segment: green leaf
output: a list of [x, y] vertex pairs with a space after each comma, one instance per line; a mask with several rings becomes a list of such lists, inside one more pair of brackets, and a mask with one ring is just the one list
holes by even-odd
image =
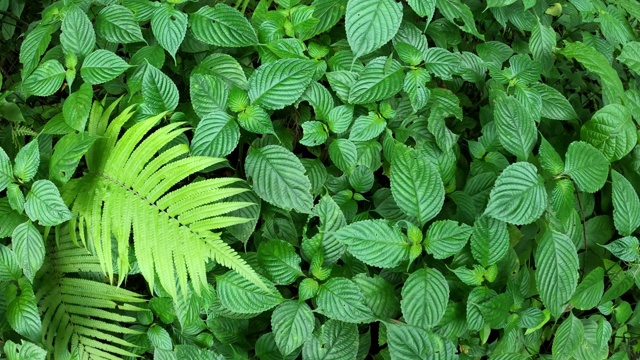
[[284, 300], [278, 291], [272, 283], [266, 279], [261, 278], [268, 291], [251, 282], [241, 275], [234, 271], [229, 271], [215, 280], [217, 284], [216, 288], [218, 296], [222, 304], [227, 308], [238, 313], [245, 314], [257, 314], [268, 310], [278, 305]]
[[242, 89], [246, 90], [247, 86], [247, 79], [243, 69], [236, 59], [227, 54], [219, 53], [214, 53], [205, 58], [196, 68], [196, 70], [200, 68], [207, 70], [226, 82], [229, 87], [236, 86]]
[[432, 18], [433, 18], [436, 7], [436, 0], [407, 0], [409, 6], [421, 17], [427, 17], [426, 24], [428, 26]]
[[365, 104], [379, 101], [391, 97], [396, 94], [402, 89], [404, 81], [404, 74], [402, 66], [398, 61], [384, 57], [377, 57], [369, 62], [359, 75], [358, 79], [351, 86], [348, 97], [348, 102], [352, 104]]
[[564, 174], [569, 175], [576, 184], [579, 190], [590, 193], [595, 193], [603, 187], [607, 179], [609, 170], [609, 163], [602, 153], [591, 145], [585, 142], [579, 141], [574, 141], [569, 146], [567, 150]]
[[96, 38], [92, 23], [83, 10], [76, 6], [72, 6], [66, 10], [63, 15], [61, 28], [60, 41], [65, 51], [73, 53], [79, 58], [83, 58], [89, 54], [95, 46]]
[[617, 59], [626, 65], [632, 70], [638, 74], [640, 74], [640, 42], [629, 42], [624, 46], [622, 51]]
[[0, 191], [3, 191], [13, 180], [13, 170], [10, 158], [8, 156], [2, 147], [0, 147]]
[[353, 114], [354, 110], [353, 106], [345, 105], [342, 105], [335, 107], [329, 111], [326, 117], [326, 121], [328, 126], [331, 131], [336, 134], [340, 134], [348, 130], [349, 127], [353, 121]]
[[404, 284], [401, 292], [402, 298], [401, 305], [402, 313], [407, 323], [424, 329], [429, 329], [438, 324], [444, 315], [447, 305], [449, 297], [449, 287], [445, 278], [437, 269], [427, 269], [423, 268], [412, 273], [408, 278]]
[[6, 246], [0, 244], [0, 281], [8, 282], [14, 280], [18, 280], [22, 275], [22, 271], [21, 266], [18, 262], [15, 252], [10, 249]]
[[13, 175], [20, 180], [21, 183], [26, 183], [31, 181], [36, 175], [40, 162], [40, 151], [37, 137], [35, 138], [19, 150], [15, 158], [15, 163], [13, 169]]
[[472, 270], [462, 267], [451, 270], [461, 281], [467, 285], [472, 286], [477, 286], [481, 285], [484, 280], [484, 271], [485, 271], [483, 267], [478, 265], [474, 265]]
[[73, 129], [82, 132], [84, 131], [91, 109], [93, 94], [93, 87], [89, 84], [85, 83], [76, 91], [71, 94], [65, 101], [63, 105], [63, 114], [66, 124]]
[[72, 214], [64, 203], [56, 186], [50, 180], [36, 180], [33, 184], [26, 198], [25, 209], [26, 213], [32, 221], [36, 221], [43, 226], [53, 226], [58, 225], [72, 218]]
[[640, 243], [636, 237], [632, 236], [628, 236], [623, 238], [616, 240], [608, 244], [602, 246], [605, 248], [615, 256], [621, 260], [628, 262], [636, 262], [640, 260], [640, 251], [639, 249]]
[[16, 332], [32, 341], [39, 343], [42, 341], [42, 324], [36, 303], [36, 299], [31, 284], [25, 279], [18, 280], [20, 287], [20, 294], [16, 297], [7, 305], [6, 312], [7, 321]]
[[444, 259], [450, 257], [459, 253], [466, 244], [474, 229], [466, 224], [459, 224], [455, 221], [449, 220], [434, 221], [429, 227], [425, 237], [424, 246], [426, 252], [437, 259]]
[[375, 112], [369, 112], [369, 115], [362, 115], [355, 119], [349, 135], [349, 140], [354, 142], [371, 140], [379, 136], [384, 130], [387, 124], [384, 118]]
[[[533, 55], [533, 59], [540, 62], [545, 65], [552, 64], [553, 58], [553, 49], [556, 45], [556, 34], [552, 27], [545, 25], [538, 21], [531, 31], [531, 36], [529, 40], [529, 49]], [[550, 70], [543, 67], [543, 72]]]
[[328, 138], [328, 134], [324, 124], [319, 121], [307, 121], [302, 124], [303, 134], [303, 138], [299, 142], [303, 145], [310, 147], [317, 146], [324, 144]]
[[151, 18], [151, 27], [153, 34], [160, 45], [176, 60], [175, 56], [177, 51], [184, 39], [186, 34], [188, 19], [187, 15], [180, 11], [175, 9], [171, 4], [165, 3], [157, 6]]
[[290, 285], [300, 276], [304, 276], [300, 267], [301, 259], [292, 245], [286, 241], [274, 239], [265, 242], [261, 242], [258, 248], [257, 258], [261, 266], [269, 278], [277, 285]]
[[48, 352], [37, 345], [21, 339], [21, 343], [22, 344], [18, 345], [9, 339], [4, 346], [4, 352], [6, 355], [8, 360], [45, 360]]
[[554, 337], [552, 348], [552, 352], [554, 359], [571, 359], [575, 353], [585, 340], [584, 336], [585, 336], [583, 324], [581, 321], [572, 314], [568, 318], [564, 320], [557, 330]]
[[336, 234], [338, 230], [346, 225], [346, 220], [342, 211], [331, 196], [325, 195], [320, 200], [314, 208], [314, 215], [318, 216], [320, 220], [320, 224], [318, 228], [321, 239], [321, 245], [324, 258], [326, 264], [330, 264], [334, 263], [341, 257], [344, 252], [346, 247], [338, 241]]
[[424, 57], [425, 63], [424, 67], [431, 73], [443, 80], [451, 80], [453, 72], [456, 72], [459, 66], [459, 58], [455, 55], [445, 49], [436, 47], [432, 47], [427, 50]]
[[638, 142], [638, 136], [636, 132], [636, 127], [631, 117], [631, 113], [626, 107], [616, 104], [612, 104], [604, 107], [597, 111], [590, 120], [583, 125], [580, 132], [580, 136], [581, 140], [586, 141], [601, 151], [609, 161], [616, 161], [627, 155], [634, 147]]
[[190, 27], [196, 39], [208, 44], [223, 47], [241, 47], [254, 45], [258, 43], [258, 39], [253, 28], [247, 19], [237, 10], [223, 3], [218, 3], [214, 7], [204, 6], [190, 16]]
[[266, 109], [273, 110], [281, 109], [294, 103], [303, 93], [311, 81], [316, 66], [313, 61], [298, 59], [280, 59], [261, 65], [250, 77], [248, 81], [249, 92], [248, 93], [250, 99], [253, 104], [259, 105]]
[[530, 84], [530, 87], [541, 96], [542, 103], [541, 116], [547, 118], [557, 120], [573, 120], [578, 118], [578, 117], [574, 109], [564, 95], [557, 90], [545, 84], [540, 83]]
[[56, 60], [47, 60], [39, 65], [23, 83], [22, 85], [25, 91], [32, 95], [39, 96], [49, 96], [55, 93], [61, 86], [65, 78], [65, 71], [61, 64]]
[[416, 218], [421, 225], [423, 225], [438, 214], [442, 208], [444, 201], [445, 190], [439, 172], [435, 166], [417, 152], [403, 146], [397, 146], [391, 160], [391, 174], [390, 178], [392, 195], [399, 207], [408, 215]]
[[506, 223], [490, 217], [483, 216], [476, 219], [470, 241], [472, 256], [485, 268], [497, 263], [506, 256], [509, 249], [509, 236]]
[[472, 289], [467, 298], [467, 304], [466, 308], [467, 314], [467, 322], [470, 330], [481, 330], [485, 325], [485, 321], [483, 315], [482, 315], [480, 306], [485, 302], [498, 295], [495, 291], [485, 287], [480, 286]]
[[587, 275], [586, 275], [577, 287], [573, 296], [570, 302], [575, 308], [582, 310], [589, 310], [595, 308], [599, 304], [604, 292], [604, 269], [601, 267], [596, 267]]
[[114, 43], [121, 43], [125, 44], [145, 41], [142, 35], [141, 28], [135, 20], [134, 13], [126, 7], [120, 5], [112, 4], [102, 9], [96, 18], [95, 28], [99, 36], [103, 37], [108, 41]]
[[400, 302], [396, 295], [394, 286], [382, 277], [377, 275], [373, 277], [366, 276], [365, 274], [361, 273], [352, 278], [361, 291], [363, 293], [366, 305], [371, 308], [374, 315], [381, 319], [392, 318], [396, 316], [400, 309]]
[[[387, 323], [385, 326], [387, 330], [387, 335], [389, 346], [389, 351], [392, 359], [403, 360], [412, 360], [447, 359], [446, 354], [441, 354], [444, 346], [441, 339], [437, 335], [422, 328], [406, 325], [399, 325]], [[439, 355], [442, 357], [437, 357]]]
[[173, 346], [171, 338], [168, 332], [163, 328], [157, 324], [153, 324], [147, 331], [147, 336], [150, 342], [155, 349], [166, 350], [172, 350]]
[[536, 275], [536, 285], [543, 303], [555, 318], [558, 318], [563, 312], [567, 302], [571, 299], [577, 286], [579, 262], [575, 246], [571, 240], [567, 235], [551, 230], [546, 230], [539, 241], [538, 247], [535, 255]]
[[19, 185], [15, 183], [10, 183], [7, 188], [7, 197], [10, 205], [12, 209], [16, 210], [17, 212], [21, 214], [24, 212], [24, 208], [25, 198], [23, 193]]
[[496, 181], [494, 186], [491, 191], [485, 214], [493, 217], [499, 220], [517, 225], [530, 224], [539, 218], [547, 207], [548, 201], [542, 177], [538, 175], [537, 170], [534, 165], [524, 162], [517, 162], [506, 167]]
[[539, 149], [539, 160], [542, 167], [544, 169], [553, 175], [557, 175], [563, 172], [565, 166], [564, 162], [560, 156], [550, 143], [543, 137], [541, 137], [541, 143]]
[[534, 122], [529, 115], [526, 109], [516, 98], [509, 96], [501, 96], [495, 101], [494, 110], [494, 118], [501, 143], [508, 151], [522, 160], [526, 160], [528, 156], [531, 152], [537, 141], [537, 130]]
[[33, 70], [37, 67], [41, 57], [45, 52], [51, 41], [53, 28], [50, 26], [36, 26], [32, 31], [28, 33], [21, 45], [20, 50], [19, 60], [23, 67], [21, 72], [23, 80], [30, 75]]
[[403, 89], [409, 96], [412, 107], [415, 113], [426, 106], [430, 97], [430, 92], [426, 85], [426, 83], [431, 79], [428, 73], [425, 69], [420, 68], [409, 71], [406, 75], [404, 81]]
[[313, 205], [313, 197], [310, 192], [311, 186], [310, 180], [305, 174], [305, 169], [298, 158], [288, 150], [281, 146], [275, 145], [269, 145], [262, 148], [252, 150], [246, 158], [245, 169], [247, 176], [253, 180], [253, 189], [262, 199], [274, 205], [286, 210], [294, 209], [299, 212], [309, 213]]
[[147, 64], [142, 83], [142, 96], [144, 100], [143, 106], [146, 114], [155, 115], [167, 111], [172, 111], [177, 107], [179, 100], [179, 93], [175, 84], [166, 74], [149, 64]]
[[476, 27], [476, 22], [470, 8], [466, 4], [459, 0], [436, 0], [436, 6], [440, 13], [450, 22], [465, 32], [469, 33], [484, 41], [484, 36], [479, 33]]
[[12, 235], [12, 247], [16, 257], [26, 276], [32, 283], [36, 273], [43, 265], [45, 253], [45, 247], [44, 240], [39, 230], [29, 221], [28, 221], [16, 227]]
[[224, 82], [220, 79], [213, 75], [200, 73], [195, 73], [190, 76], [190, 97], [194, 110], [199, 117], [202, 118], [216, 110], [226, 110], [229, 92]]
[[[312, 81], [298, 101], [307, 101], [313, 108], [317, 120], [327, 120], [327, 117], [330, 111], [334, 108], [335, 104], [332, 93], [327, 88], [316, 81]], [[346, 131], [350, 123], [342, 126], [345, 128], [341, 132]], [[330, 127], [331, 129], [331, 124], [327, 121]]]
[[345, 24], [345, 28], [349, 44], [356, 58], [368, 54], [381, 47], [392, 39], [398, 31], [402, 20], [402, 5], [392, 0], [349, 0], [346, 7]]
[[82, 79], [87, 83], [92, 85], [101, 84], [113, 80], [129, 68], [129, 65], [121, 58], [109, 50], [98, 49], [87, 56], [80, 70]]
[[330, 319], [323, 325], [319, 334], [314, 336], [307, 341], [303, 347], [302, 358], [306, 360], [355, 360], [357, 355], [359, 339], [358, 338], [358, 329], [356, 325]]
[[368, 323], [374, 321], [374, 316], [370, 308], [365, 305], [363, 295], [357, 286], [351, 280], [340, 277], [336, 277], [331, 279], [321, 286], [318, 293], [317, 298], [318, 311], [330, 318], [349, 323]]
[[620, 103], [620, 98], [624, 93], [624, 87], [616, 71], [611, 66], [605, 57], [594, 48], [587, 45], [581, 42], [565, 42], [565, 48], [559, 52], [569, 59], [575, 59], [579, 62], [589, 71], [599, 76], [605, 105], [606, 104]]
[[373, 187], [375, 180], [375, 176], [373, 172], [366, 166], [362, 165], [358, 165], [354, 171], [349, 177], [349, 183], [354, 190], [359, 193], [365, 193], [369, 191]]
[[383, 220], [365, 220], [353, 223], [340, 229], [336, 234], [336, 238], [342, 243], [347, 245], [347, 249], [353, 256], [367, 264], [372, 266], [384, 268], [393, 268], [397, 266], [408, 257], [410, 245], [404, 239], [399, 227], [393, 227]]
[[315, 319], [312, 311], [308, 305], [302, 301], [295, 301], [287, 301], [279, 305], [272, 313], [271, 320], [275, 341], [282, 355], [286, 356], [292, 353], [303, 344], [311, 337], [315, 323]]
[[611, 172], [612, 184], [613, 218], [615, 226], [619, 233], [625, 236], [631, 235], [640, 225], [640, 200], [633, 186], [623, 175], [613, 169]]
[[237, 116], [239, 125], [246, 130], [258, 134], [274, 134], [275, 132], [270, 116], [266, 111], [259, 106], [255, 105], [249, 105], [246, 109]]
[[240, 136], [240, 131], [238, 125], [230, 115], [220, 110], [214, 110], [202, 118], [196, 127], [191, 144], [192, 154], [216, 157], [224, 157], [231, 153], [237, 146]]

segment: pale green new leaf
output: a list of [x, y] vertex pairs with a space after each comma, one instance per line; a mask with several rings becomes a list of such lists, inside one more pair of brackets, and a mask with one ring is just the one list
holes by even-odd
[[369, 62], [359, 75], [357, 79], [351, 86], [348, 97], [348, 102], [352, 104], [365, 104], [383, 100], [396, 94], [402, 89], [404, 81], [404, 72], [402, 66], [398, 61], [384, 57], [377, 57]]
[[40, 64], [24, 81], [22, 85], [25, 91], [36, 96], [49, 96], [55, 93], [61, 86], [65, 77], [65, 70], [58, 60], [50, 59]]
[[472, 256], [485, 268], [497, 263], [506, 256], [509, 249], [509, 236], [507, 228], [507, 224], [499, 220], [487, 216], [483, 216], [476, 219], [470, 241]]
[[609, 162], [600, 151], [588, 143], [580, 141], [574, 141], [569, 146], [567, 150], [564, 174], [569, 175], [576, 184], [579, 190], [590, 193], [595, 193], [603, 187], [607, 179], [609, 170]]
[[32, 283], [36, 273], [41, 267], [44, 261], [45, 251], [45, 246], [43, 238], [39, 231], [32, 223], [28, 221], [16, 227], [12, 235], [12, 248], [26, 276]]
[[310, 192], [311, 186], [310, 180], [305, 173], [305, 168], [297, 157], [290, 151], [279, 145], [268, 145], [262, 148], [252, 150], [246, 158], [245, 169], [248, 178], [253, 179], [253, 190], [264, 200], [274, 205], [286, 210], [294, 209], [299, 212], [309, 213], [313, 205], [313, 197]]
[[292, 245], [286, 241], [275, 239], [270, 241], [261, 242], [258, 248], [257, 257], [259, 263], [264, 270], [267, 276], [277, 285], [291, 285], [298, 277], [303, 275], [302, 271], [300, 267], [301, 259]]
[[206, 156], [221, 157], [228, 155], [236, 148], [240, 137], [240, 131], [238, 125], [230, 115], [221, 110], [217, 109], [212, 111], [201, 119], [195, 130], [191, 144], [191, 149], [193, 154]]
[[104, 83], [114, 79], [128, 69], [129, 65], [121, 58], [112, 52], [104, 49], [98, 49], [87, 56], [80, 70], [82, 79], [87, 83], [94, 85]]
[[398, 205], [407, 215], [414, 217], [423, 225], [438, 214], [442, 208], [444, 201], [445, 190], [439, 172], [435, 166], [417, 152], [403, 146], [396, 146], [391, 163], [391, 176], [390, 178], [392, 194]]
[[424, 329], [429, 329], [438, 324], [444, 315], [447, 305], [449, 297], [449, 287], [445, 278], [438, 270], [422, 268], [412, 273], [408, 278], [404, 284], [401, 292], [402, 298], [401, 305], [402, 313], [407, 323]]
[[372, 266], [384, 268], [394, 268], [408, 258], [410, 245], [409, 243], [405, 241], [399, 227], [393, 227], [383, 220], [366, 220], [353, 223], [340, 229], [335, 235], [339, 242], [347, 245], [347, 249], [353, 256], [367, 264]]
[[356, 58], [368, 54], [381, 47], [392, 39], [398, 31], [402, 20], [402, 5], [393, 0], [349, 0], [346, 7], [345, 24], [345, 28], [349, 44]]
[[455, 221], [449, 220], [442, 220], [434, 222], [430, 225], [425, 237], [424, 246], [426, 252], [433, 255], [437, 259], [444, 259], [459, 253], [466, 244], [474, 229], [466, 224], [459, 224]]
[[273, 329], [274, 337], [276, 343], [282, 355], [287, 356], [306, 342], [307, 339], [311, 337], [315, 323], [315, 319], [311, 308], [303, 301], [290, 300], [280, 304], [273, 312], [271, 319], [271, 325]]
[[557, 330], [554, 337], [552, 348], [553, 359], [572, 359], [575, 353], [585, 340], [584, 335], [585, 337], [584, 328], [582, 322], [571, 313], [568, 318], [564, 320]]
[[536, 274], [536, 285], [543, 303], [555, 318], [558, 318], [563, 312], [567, 302], [571, 299], [577, 286], [579, 262], [575, 246], [571, 240], [567, 235], [551, 230], [546, 230], [539, 242], [535, 256]]
[[515, 155], [521, 160], [526, 160], [528, 156], [531, 152], [537, 141], [537, 130], [534, 122], [529, 115], [526, 108], [515, 98], [510, 96], [501, 96], [495, 101], [494, 108], [494, 118], [501, 143], [507, 151]]
[[40, 152], [38, 139], [35, 138], [19, 150], [15, 158], [15, 163], [13, 167], [13, 175], [23, 183], [30, 182], [36, 175], [40, 162]]
[[26, 198], [25, 207], [25, 212], [32, 221], [36, 221], [43, 226], [53, 226], [58, 225], [72, 218], [72, 214], [67, 207], [60, 196], [60, 193], [56, 186], [49, 180], [36, 180], [33, 184]]
[[616, 161], [627, 155], [638, 143], [638, 137], [635, 125], [631, 117], [631, 112], [624, 106], [617, 104], [610, 104], [597, 111], [590, 120], [583, 125], [580, 132], [580, 136], [581, 140], [586, 141], [602, 152], [609, 161]]
[[295, 102], [303, 93], [311, 81], [316, 66], [313, 61], [298, 59], [280, 59], [262, 65], [251, 75], [248, 81], [249, 92], [248, 93], [250, 99], [253, 104], [259, 105], [266, 109], [272, 110], [281, 109]]
[[506, 167], [496, 181], [494, 186], [491, 191], [485, 214], [493, 217], [499, 220], [517, 225], [530, 224], [539, 218], [547, 207], [548, 203], [547, 196], [542, 177], [538, 175], [537, 170], [534, 165], [524, 162], [517, 162]]
[[141, 29], [139, 25], [134, 18], [134, 13], [126, 7], [116, 4], [112, 4], [102, 9], [96, 18], [95, 28], [99, 36], [103, 37], [108, 41], [114, 43], [122, 43], [124, 44], [138, 42], [144, 42]]
[[151, 27], [153, 34], [158, 42], [174, 59], [177, 51], [184, 39], [186, 34], [188, 19], [186, 14], [176, 9], [168, 3], [164, 3], [158, 6], [157, 6], [151, 17]]
[[577, 287], [573, 296], [570, 302], [575, 308], [582, 310], [589, 310], [595, 308], [600, 303], [604, 290], [604, 269], [601, 267], [597, 267], [585, 276]]
[[65, 52], [69, 52], [74, 53], [78, 58], [83, 58], [89, 54], [95, 46], [96, 38], [93, 26], [88, 16], [77, 6], [72, 6], [66, 10], [63, 15], [61, 28], [60, 41]]
[[206, 6], [202, 7], [196, 12], [190, 15], [190, 28], [196, 39], [211, 45], [226, 47], [241, 47], [254, 45], [258, 43], [258, 39], [253, 28], [247, 19], [237, 10], [223, 3], [219, 3], [212, 7]]
[[625, 236], [631, 235], [640, 225], [640, 200], [636, 191], [630, 182], [623, 175], [613, 169], [611, 172], [612, 185], [613, 218], [615, 226], [619, 233]]
[[216, 279], [216, 288], [218, 296], [222, 304], [227, 308], [235, 312], [243, 314], [253, 314], [266, 311], [278, 305], [284, 300], [276, 288], [271, 282], [264, 278], [262, 280], [266, 287], [264, 289], [249, 281], [244, 277], [234, 271], [229, 271]]
[[320, 287], [317, 297], [317, 301], [318, 311], [332, 319], [350, 323], [368, 323], [374, 321], [374, 316], [370, 308], [365, 305], [363, 294], [356, 285], [351, 280], [341, 277], [334, 277]]

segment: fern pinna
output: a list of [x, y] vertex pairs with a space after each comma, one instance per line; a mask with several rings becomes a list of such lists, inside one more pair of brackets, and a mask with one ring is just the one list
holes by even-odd
[[255, 204], [248, 202], [222, 201], [247, 189], [231, 186], [241, 180], [234, 178], [212, 178], [181, 185], [188, 177], [225, 160], [206, 156], [189, 156], [189, 146], [181, 144], [162, 149], [174, 139], [188, 129], [180, 123], [174, 123], [161, 127], [149, 134], [165, 114], [158, 115], [136, 123], [118, 138], [124, 124], [132, 118], [132, 108], [126, 109], [106, 127], [112, 107], [101, 116], [92, 116], [89, 129], [100, 137], [86, 156], [88, 171], [83, 177], [69, 182], [62, 193], [76, 217], [71, 223], [72, 228], [78, 228], [83, 244], [93, 247], [107, 276], [112, 280], [115, 273], [113, 251], [117, 251], [117, 270], [120, 284], [130, 268], [128, 256], [131, 236], [140, 271], [153, 290], [156, 275], [162, 287], [176, 299], [178, 295], [178, 288], [186, 289], [190, 279], [197, 294], [206, 282], [206, 263], [213, 260], [236, 271], [252, 282], [263, 285], [256, 273], [235, 251], [224, 242], [215, 230], [246, 222], [250, 219], [227, 215], [231, 212]]

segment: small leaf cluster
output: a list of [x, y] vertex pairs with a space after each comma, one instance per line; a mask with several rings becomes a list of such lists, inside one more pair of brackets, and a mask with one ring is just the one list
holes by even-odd
[[415, 360], [636, 359], [640, 354], [640, 196], [640, 4], [633, 0], [367, 0], [70, 0], [40, 2], [0, 0], [0, 73], [0, 320], [4, 358], [11, 360], [72, 359], [260, 359]]

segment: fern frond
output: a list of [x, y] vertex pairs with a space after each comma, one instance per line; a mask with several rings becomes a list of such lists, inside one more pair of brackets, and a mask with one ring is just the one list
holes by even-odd
[[74, 243], [67, 227], [60, 228], [57, 247], [53, 241], [49, 242], [47, 258], [37, 280], [39, 289], [36, 295], [42, 318], [45, 347], [52, 351], [55, 359], [68, 358], [72, 351], [77, 351], [79, 359], [120, 359], [124, 356], [136, 356], [125, 349], [136, 347], [121, 337], [125, 334], [138, 334], [138, 332], [122, 325], [129, 323], [136, 323], [136, 319], [130, 312], [143, 310], [138, 306], [145, 302], [139, 294], [107, 284], [81, 277], [88, 274], [101, 274], [102, 270], [98, 258]]
[[231, 178], [208, 179], [181, 186], [182, 182], [194, 174], [220, 162], [224, 159], [201, 156], [186, 156], [190, 149], [184, 144], [178, 144], [162, 152], [162, 148], [187, 130], [178, 123], [174, 123], [152, 130], [164, 114], [137, 123], [119, 137], [122, 127], [131, 116], [131, 110], [127, 109], [113, 120], [106, 130], [103, 137], [94, 144], [101, 150], [92, 151], [94, 163], [88, 174], [76, 181], [68, 183], [63, 195], [73, 212], [78, 215], [73, 225], [79, 227], [82, 242], [88, 241], [95, 250], [105, 274], [111, 279], [115, 273], [112, 256], [112, 237], [116, 239], [118, 258], [118, 274], [127, 274], [129, 266], [127, 257], [131, 235], [140, 271], [153, 290], [156, 275], [165, 290], [177, 299], [178, 288], [187, 289], [189, 281], [197, 295], [206, 284], [206, 264], [210, 259], [233, 269], [251, 281], [262, 286], [261, 280], [246, 262], [213, 231], [245, 222], [250, 219], [225, 215], [254, 204], [246, 202], [223, 201], [246, 190], [232, 185], [242, 180]]

